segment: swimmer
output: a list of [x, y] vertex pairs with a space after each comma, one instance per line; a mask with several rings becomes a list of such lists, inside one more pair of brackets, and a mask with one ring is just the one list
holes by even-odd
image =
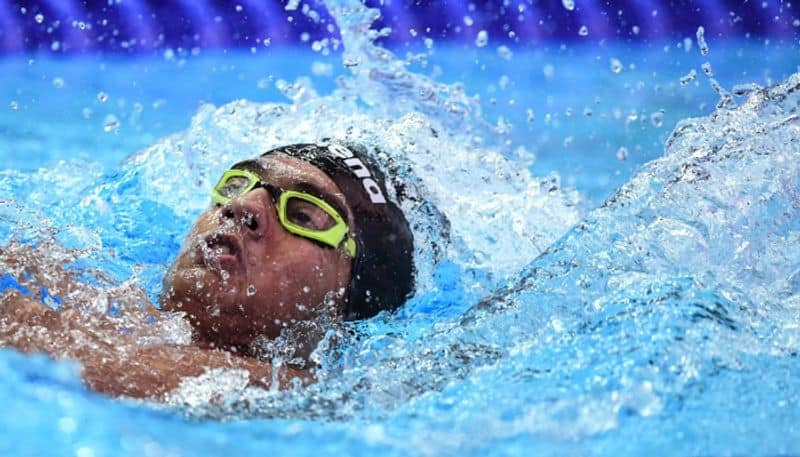
[[[311, 353], [330, 328], [341, 321], [368, 318], [383, 310], [393, 310], [402, 305], [414, 289], [413, 240], [409, 225], [399, 207], [388, 198], [384, 175], [361, 147], [328, 142], [321, 144], [297, 144], [274, 149], [254, 159], [237, 163], [225, 172], [211, 191], [211, 206], [198, 218], [164, 279], [160, 311], [150, 305], [143, 311], [152, 321], [179, 314], [192, 328], [192, 344], [178, 344], [160, 340], [143, 344], [135, 329], [121, 332], [113, 315], [89, 316], [77, 307], [55, 310], [23, 291], [24, 287], [0, 289], [0, 346], [11, 346], [28, 353], [41, 352], [56, 358], [69, 358], [81, 362], [83, 379], [91, 389], [111, 395], [162, 400], [185, 380], [217, 368], [245, 370], [252, 386], [307, 384], [314, 381]], [[291, 334], [291, 362], [271, 367], [276, 340]], [[72, 280], [62, 271], [57, 289], [68, 292]], [[12, 267], [20, 260], [0, 255], [0, 261]]]

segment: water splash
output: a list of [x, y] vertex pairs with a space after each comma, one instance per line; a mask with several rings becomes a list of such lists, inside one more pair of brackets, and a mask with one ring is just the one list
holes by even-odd
[[[93, 300], [128, 276], [135, 262], [141, 270], [139, 280], [152, 293], [192, 218], [208, 204], [205, 194], [223, 167], [275, 145], [333, 136], [357, 140], [371, 146], [381, 161], [409, 182], [404, 205], [415, 223], [424, 287], [398, 316], [384, 316], [349, 327], [353, 334], [330, 332], [315, 355], [322, 368], [317, 386], [281, 392], [244, 388], [235, 373], [212, 373], [181, 391], [176, 403], [190, 406], [189, 413], [204, 417], [267, 417], [322, 418], [393, 426], [369, 429], [371, 443], [424, 454], [486, 450], [496, 440], [533, 436], [537, 442], [589, 440], [570, 449], [577, 454], [621, 436], [653, 436], [653, 429], [677, 431], [692, 418], [690, 410], [728, 411], [730, 398], [714, 392], [752, 392], [754, 385], [770, 387], [772, 380], [757, 380], [760, 367], [776, 367], [791, 380], [798, 379], [792, 358], [798, 347], [795, 312], [800, 303], [798, 135], [798, 74], [776, 87], [752, 90], [740, 107], [721, 106], [708, 118], [683, 120], [668, 139], [665, 157], [646, 165], [628, 184], [557, 243], [553, 244], [580, 215], [578, 195], [562, 190], [557, 176], [536, 179], [506, 156], [505, 138], [482, 121], [478, 103], [459, 89], [411, 73], [393, 55], [374, 46], [369, 26], [376, 16], [358, 2], [342, 4], [339, 19], [348, 42], [345, 60], [352, 72], [330, 96], [319, 96], [306, 79], [280, 85], [290, 104], [237, 102], [220, 107], [202, 106], [188, 128], [131, 157], [120, 169], [107, 177], [83, 163], [66, 163], [62, 169], [23, 174], [6, 169], [0, 180], [1, 195], [14, 195], [16, 202], [0, 204], [1, 238], [38, 242], [50, 238], [91, 254], [77, 255], [70, 249], [56, 250], [56, 259], [68, 265], [85, 260], [85, 272], [101, 266], [110, 276], [85, 295]], [[676, 443], [686, 455], [728, 449], [701, 437], [691, 444]], [[774, 414], [774, 398], [759, 398], [747, 407], [755, 415]], [[225, 383], [223, 404], [208, 403], [216, 381]], [[312, 432], [320, 422], [292, 423], [294, 430]], [[744, 427], [746, 419], [733, 414], [726, 422]], [[623, 440], [636, 452], [642, 440]]]
[[[445, 85], [406, 70], [405, 63], [373, 43], [383, 33], [370, 28], [378, 13], [355, 1], [330, 5], [340, 27], [345, 50], [342, 59], [353, 75], [339, 79], [336, 91], [321, 97], [307, 78], [275, 83], [290, 103], [257, 103], [241, 100], [221, 107], [201, 106], [187, 130], [175, 134], [130, 157], [117, 172], [87, 176], [84, 163], [69, 163], [57, 170], [43, 170], [32, 176], [5, 172], [8, 177], [0, 182], [26, 211], [10, 214], [4, 239], [48, 246], [67, 240], [92, 254], [66, 249], [63, 257], [49, 259], [72, 267], [80, 278], [98, 286], [69, 297], [68, 302], [97, 302], [97, 312], [106, 313], [111, 305], [119, 309], [128, 328], [144, 322], [145, 317], [104, 289], [111, 288], [133, 276], [125, 290], [143, 285], [152, 301], [160, 293], [160, 278], [192, 221], [208, 204], [207, 193], [219, 173], [231, 164], [282, 144], [340, 138], [365, 144], [395, 178], [389, 185], [390, 193], [400, 199], [415, 231], [418, 295], [406, 308], [408, 315], [425, 315], [432, 300], [437, 301], [444, 277], [466, 298], [458, 307], [491, 290], [538, 255], [578, 220], [580, 199], [576, 192], [562, 189], [557, 174], [535, 179], [525, 167], [507, 157], [511, 148], [506, 129], [499, 131], [482, 119], [479, 100], [466, 95], [463, 85]], [[275, 408], [302, 415], [302, 408], [286, 407], [303, 400], [305, 394], [294, 392], [280, 395], [256, 391], [250, 412], [257, 415], [276, 415]], [[214, 378], [231, 373], [213, 373], [193, 384], [173, 398], [178, 405], [192, 405], [198, 393], [216, 398]], [[321, 378], [331, 380], [340, 372], [333, 364], [339, 352], [328, 349], [315, 356], [324, 367]], [[437, 385], [449, 378], [444, 368], [459, 365], [458, 359], [446, 360], [424, 385]], [[149, 333], [141, 341], [158, 341], [159, 332], [175, 332], [175, 326], [167, 321], [158, 326], [146, 326]], [[51, 284], [51, 276], [34, 275], [30, 283]], [[79, 239], [66, 233], [96, 233], [96, 238]], [[308, 414], [329, 414], [328, 407], [311, 409]], [[120, 122], [104, 121], [107, 131], [118, 128]], [[277, 361], [290, 356], [283, 348], [276, 351]], [[213, 414], [238, 415], [243, 413], [237, 408]], [[523, 147], [514, 148], [515, 157], [527, 157]], [[186, 342], [178, 336], [161, 335], [162, 339]], [[346, 335], [334, 334], [326, 340], [347, 340]], [[276, 407], [261, 405], [265, 394]], [[97, 100], [104, 103], [109, 96], [100, 92]], [[290, 335], [275, 347], [291, 343]], [[361, 364], [364, 358], [348, 353]]]
[[[720, 370], [737, 372], [750, 365], [793, 356], [800, 349], [792, 311], [800, 302], [799, 282], [800, 200], [800, 170], [797, 150], [791, 146], [798, 137], [800, 74], [782, 84], [756, 93], [737, 109], [721, 108], [707, 118], [682, 121], [668, 139], [665, 157], [650, 163], [625, 186], [505, 286], [461, 316], [441, 317], [432, 325], [426, 315], [406, 315], [404, 319], [378, 319], [355, 326], [358, 336], [325, 359], [320, 383], [305, 390], [266, 395], [255, 391], [239, 392], [236, 415], [325, 417], [340, 420], [359, 418], [388, 420], [405, 426], [386, 437], [406, 450], [427, 446], [442, 429], [455, 430], [447, 443], [438, 442], [436, 450], [453, 449], [476, 442], [475, 435], [500, 439], [529, 434], [570, 441], [592, 436], [606, 436], [621, 426], [623, 416], [654, 418], [665, 427], [679, 427], [684, 413], [676, 405], [701, 385], [709, 384]], [[232, 411], [203, 409], [201, 414], [217, 417]], [[711, 442], [696, 442], [697, 449], [716, 449]], [[727, 396], [707, 400], [715, 405], [728, 404]], [[760, 410], [773, 408], [769, 401], [752, 406]], [[454, 410], [461, 414], [441, 416], [441, 412]], [[513, 410], [511, 423], [504, 418]]]
[[705, 30], [703, 26], [699, 26], [696, 32], [696, 35], [698, 46], [702, 55], [705, 56], [709, 54], [709, 48], [707, 43], [705, 39]]

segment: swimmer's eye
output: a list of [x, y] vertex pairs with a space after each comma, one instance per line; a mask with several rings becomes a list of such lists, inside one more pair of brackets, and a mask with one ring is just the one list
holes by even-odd
[[232, 199], [244, 193], [253, 186], [253, 182], [245, 176], [233, 176], [228, 178], [225, 182], [216, 188], [217, 193], [223, 197], [230, 199]]
[[318, 206], [308, 201], [298, 198], [289, 198], [286, 204], [286, 217], [292, 223], [304, 228], [312, 230], [321, 231], [329, 229], [335, 225], [334, 219], [324, 210]]

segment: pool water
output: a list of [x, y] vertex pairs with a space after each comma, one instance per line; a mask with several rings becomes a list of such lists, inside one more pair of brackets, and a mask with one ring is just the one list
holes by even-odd
[[[355, 324], [339, 349], [320, 352], [319, 384], [285, 392], [246, 388], [228, 373], [213, 373], [177, 394], [167, 406], [102, 397], [83, 388], [76, 364], [0, 351], [0, 453], [20, 455], [217, 455], [241, 453], [385, 455], [669, 455], [792, 454], [800, 450], [798, 369], [800, 282], [800, 114], [794, 43], [757, 40], [713, 42], [708, 57], [681, 41], [621, 46], [603, 42], [583, 46], [555, 43], [510, 50], [439, 45], [395, 49], [392, 57], [359, 33], [369, 14], [345, 14], [330, 3], [345, 37], [345, 54], [326, 56], [298, 49], [276, 48], [265, 52], [143, 56], [127, 60], [98, 56], [64, 60], [35, 55], [0, 60], [5, 79], [0, 89], [0, 246], [14, 240], [53, 247], [53, 261], [70, 257], [69, 267], [101, 289], [120, 287], [131, 279], [156, 301], [162, 276], [194, 218], [207, 206], [210, 184], [229, 164], [275, 145], [334, 136], [353, 138], [380, 150], [400, 164], [399, 176], [429, 204], [403, 203], [415, 226], [419, 291], [400, 312]], [[723, 88], [752, 83], [773, 88], [735, 96], [724, 107], [701, 66], [708, 61]], [[680, 81], [694, 69], [697, 76], [684, 84]]]

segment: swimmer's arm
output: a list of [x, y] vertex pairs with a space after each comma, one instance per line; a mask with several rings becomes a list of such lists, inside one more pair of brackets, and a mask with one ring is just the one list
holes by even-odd
[[[43, 292], [52, 297], [71, 298], [63, 304], [61, 308], [70, 308], [72, 304], [81, 302], [74, 300], [74, 296], [87, 296], [96, 297], [100, 291], [94, 287], [79, 281], [74, 277], [74, 273], [62, 267], [59, 262], [54, 262], [53, 254], [49, 250], [12, 241], [9, 245], [0, 248], [0, 264], [4, 267], [0, 274], [7, 273], [23, 287], [30, 290], [30, 297], [37, 300], [43, 299]], [[147, 314], [158, 315], [158, 310], [148, 302], [146, 292], [137, 286], [137, 282], [133, 281], [101, 291], [112, 301], [125, 305], [136, 306]], [[114, 283], [98, 271], [90, 272], [101, 282], [108, 284]], [[68, 258], [60, 262], [67, 262]]]
[[94, 321], [89, 325], [84, 321], [86, 317], [82, 312], [71, 310], [58, 312], [29, 297], [10, 290], [0, 298], [0, 346], [10, 346], [26, 353], [44, 353], [56, 359], [68, 358], [79, 361], [83, 367], [82, 378], [91, 389], [108, 395], [163, 400], [166, 394], [180, 386], [184, 379], [200, 376], [210, 369], [236, 369], [248, 371], [250, 385], [265, 387], [273, 386], [273, 376], [281, 388], [291, 387], [293, 378], [298, 378], [303, 385], [313, 382], [313, 375], [308, 371], [281, 367], [275, 374], [271, 365], [252, 358], [237, 356], [225, 351], [195, 347], [163, 344], [142, 346], [134, 342], [124, 343], [104, 337], [107, 331], [118, 332], [113, 324]]
[[15, 290], [9, 290], [0, 296], [0, 346], [11, 346], [23, 352], [45, 352], [42, 347], [53, 343], [44, 339], [38, 329], [45, 330], [58, 325], [60, 318], [57, 312], [36, 301], [32, 300]]
[[71, 275], [50, 257], [50, 253], [46, 250], [12, 241], [9, 245], [0, 248], [0, 264], [5, 267], [3, 273], [8, 273], [18, 281], [22, 286], [31, 290], [34, 296], [40, 298], [40, 287], [45, 287], [53, 296], [66, 295], [79, 288], [78, 284]]
[[[93, 390], [115, 396], [164, 400], [167, 394], [179, 387], [184, 380], [202, 375], [211, 369], [228, 369], [243, 370], [248, 373], [250, 386], [269, 387], [273, 384], [273, 366], [252, 358], [236, 356], [224, 351], [203, 349], [192, 346], [150, 346], [139, 348], [126, 358], [102, 359], [92, 356], [81, 359], [84, 367], [83, 377], [88, 386]], [[274, 375], [280, 388], [291, 387], [293, 378], [298, 378], [303, 386], [314, 381], [309, 371], [281, 367]]]

